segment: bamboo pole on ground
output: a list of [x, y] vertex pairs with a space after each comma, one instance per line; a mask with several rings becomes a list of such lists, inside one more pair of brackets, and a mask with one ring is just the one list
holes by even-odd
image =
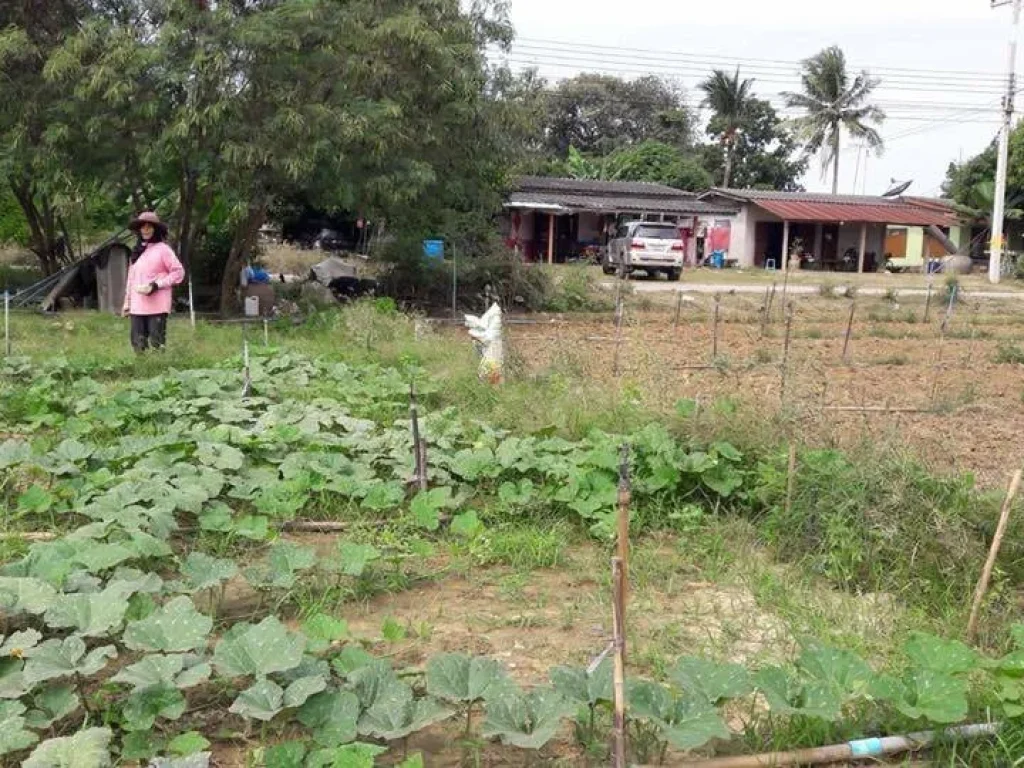
[[1012, 478], [1002, 507], [999, 521], [992, 542], [989, 553], [976, 588], [967, 628], [967, 634], [968, 642], [973, 644], [976, 640], [978, 623], [981, 607], [990, 582], [992, 572], [1005, 534], [1013, 504], [1024, 474], [1024, 470], [1017, 470]]
[[849, 359], [848, 355], [851, 338], [856, 307], [856, 302], [855, 300], [851, 302], [850, 312], [847, 325], [842, 355], [842, 359], [844, 363], [849, 363]]

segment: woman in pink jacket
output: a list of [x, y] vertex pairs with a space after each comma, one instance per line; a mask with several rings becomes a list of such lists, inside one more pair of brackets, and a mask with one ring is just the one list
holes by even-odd
[[138, 242], [132, 252], [127, 277], [123, 314], [131, 318], [131, 344], [138, 353], [150, 348], [157, 349], [163, 348], [166, 342], [167, 319], [171, 309], [172, 287], [181, 283], [184, 278], [184, 269], [172, 249], [164, 242], [167, 232], [167, 227], [154, 212], [144, 212], [131, 222], [130, 227], [138, 236]]

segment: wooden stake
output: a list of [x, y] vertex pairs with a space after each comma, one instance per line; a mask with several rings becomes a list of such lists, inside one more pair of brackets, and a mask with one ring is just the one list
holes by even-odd
[[243, 339], [243, 384], [242, 399], [247, 398], [251, 393], [251, 384], [250, 365], [248, 341]]
[[849, 346], [852, 334], [852, 330], [856, 307], [856, 303], [854, 300], [851, 305], [847, 328], [846, 331], [842, 357], [844, 363], [849, 363], [848, 354]]
[[673, 327], [678, 328], [680, 322], [682, 306], [683, 302], [683, 294], [682, 290], [677, 290], [677, 298], [675, 314]]
[[783, 287], [781, 297], [781, 304], [784, 308], [786, 306], [788, 289], [788, 283], [790, 271], [788, 267], [788, 259], [784, 254], [784, 260], [787, 264], [784, 275]]
[[415, 468], [414, 472], [413, 483], [419, 491], [426, 491], [428, 486], [427, 479], [426, 451], [424, 442], [421, 438], [418, 417], [418, 408], [415, 391], [414, 383], [410, 381], [410, 416]]
[[797, 447], [795, 442], [791, 442], [789, 446], [789, 454], [787, 472], [787, 486], [785, 506], [786, 519], [789, 519], [789, 515], [791, 511], [795, 486], [796, 463], [797, 455]]
[[766, 334], [768, 325], [770, 318], [770, 304], [769, 304], [771, 288], [767, 286], [765, 296], [764, 303], [762, 308], [762, 312], [760, 336], [762, 339]]
[[626, 595], [625, 590], [626, 581], [624, 564], [620, 558], [612, 558], [613, 601], [613, 641], [614, 653], [613, 694], [614, 716], [613, 722], [614, 744], [614, 759], [613, 764], [615, 768], [627, 768], [626, 755], [626, 704], [625, 681], [626, 651], [625, 618]]
[[188, 284], [188, 297], [190, 317], [191, 326], [193, 330], [196, 328], [196, 315], [194, 306], [193, 283], [190, 269]]
[[615, 321], [616, 327], [616, 342], [613, 369], [613, 375], [618, 377], [620, 372], [620, 359], [622, 335], [622, 329], [624, 309], [624, 302], [620, 293], [616, 299]]
[[621, 445], [620, 454], [618, 494], [618, 517], [617, 521], [618, 547], [618, 557], [621, 561], [624, 573], [628, 576], [629, 549], [629, 525], [631, 502], [631, 485], [629, 469], [629, 455], [630, 451], [628, 442]]
[[10, 330], [10, 295], [9, 290], [5, 290], [4, 297], [5, 352], [6, 356], [10, 357], [12, 352]]
[[269, 346], [269, 325], [268, 321], [265, 317], [263, 320], [264, 342], [264, 346], [267, 347]]
[[932, 296], [933, 283], [933, 279], [929, 277], [927, 288], [926, 300], [926, 304], [924, 312], [923, 320], [924, 324], [929, 322], [930, 308]]
[[967, 641], [972, 644], [976, 641], [978, 621], [983, 600], [987, 591], [993, 570], [1009, 520], [1011, 510], [1024, 474], [1024, 470], [1017, 470], [1013, 476], [1002, 507], [999, 522], [990, 549], [989, 553], [976, 589], [967, 629]]
[[941, 331], [944, 336], [948, 328], [948, 325], [951, 320], [953, 315], [958, 293], [959, 285], [953, 285], [946, 313], [942, 322]]
[[793, 306], [791, 302], [786, 311], [786, 319], [783, 355], [781, 366], [780, 399], [780, 403], [784, 406], [785, 404], [788, 362], [791, 340], [791, 336], [793, 317]]
[[715, 297], [712, 342], [712, 355], [711, 362], [714, 363], [718, 358], [718, 334], [720, 318], [720, 294], [716, 294]]
[[773, 282], [770, 289], [770, 292], [766, 310], [769, 316], [769, 323], [770, 321], [771, 311], [773, 307], [776, 293], [777, 283]]
[[867, 406], [826, 406], [821, 410], [834, 412], [869, 413], [932, 413], [931, 409], [927, 409], [912, 407]]

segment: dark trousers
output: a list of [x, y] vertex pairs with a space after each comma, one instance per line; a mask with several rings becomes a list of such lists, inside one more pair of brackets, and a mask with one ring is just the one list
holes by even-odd
[[167, 314], [159, 314], [155, 315], [131, 315], [131, 343], [136, 352], [142, 352], [149, 348], [160, 349], [164, 347], [166, 342]]

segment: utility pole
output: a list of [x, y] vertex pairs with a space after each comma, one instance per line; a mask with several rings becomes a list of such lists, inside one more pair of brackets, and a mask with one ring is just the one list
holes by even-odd
[[1015, 72], [1017, 53], [1017, 43], [1023, 0], [992, 0], [993, 9], [1011, 3], [1013, 7], [1013, 14], [1008, 56], [1008, 68], [1007, 91], [1003, 104], [1004, 112], [1004, 123], [1001, 130], [997, 166], [995, 197], [992, 217], [989, 274], [990, 283], [997, 284], [1001, 278], [1001, 265], [1004, 248], [1005, 199], [1008, 170], [1009, 138], [1013, 127], [1014, 101], [1016, 84]]

